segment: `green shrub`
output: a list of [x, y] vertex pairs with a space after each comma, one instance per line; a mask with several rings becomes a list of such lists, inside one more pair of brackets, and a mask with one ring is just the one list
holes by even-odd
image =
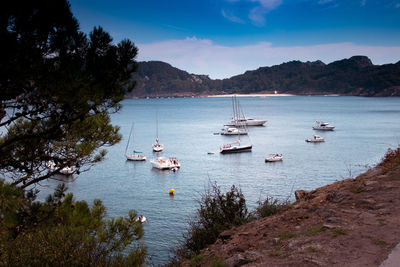
[[184, 236], [184, 243], [179, 247], [175, 253], [175, 259], [169, 264], [173, 266], [181, 259], [191, 257], [207, 246], [215, 242], [221, 232], [235, 226], [242, 225], [248, 221], [248, 212], [245, 199], [240, 189], [232, 185], [231, 189], [226, 194], [222, 193], [219, 186], [215, 183], [210, 183], [208, 188], [205, 193], [201, 195], [201, 199], [198, 201], [199, 205], [195, 219], [189, 223], [189, 230]]
[[382, 166], [383, 167], [385, 171], [390, 171], [394, 169], [394, 168], [398, 168], [400, 165], [400, 144], [398, 148], [394, 150], [390, 148], [389, 148], [378, 166]]
[[127, 217], [105, 220], [106, 211], [100, 200], [95, 200], [91, 208], [85, 201], [74, 201], [72, 193], [65, 195], [66, 187], [61, 184], [53, 195], [49, 196], [45, 202], [34, 202], [33, 194], [27, 194], [21, 189], [6, 183], [0, 179], [0, 218], [5, 218], [0, 220], [0, 266], [140, 266], [145, 262], [146, 250], [140, 246], [131, 247], [130, 251], [126, 251], [129, 246], [143, 235], [142, 225], [136, 221], [136, 212], [130, 211]]
[[256, 211], [252, 212], [252, 216], [256, 218], [262, 218], [270, 216], [288, 208], [290, 204], [290, 202], [286, 200], [281, 202], [277, 199], [275, 199], [272, 197], [268, 197], [263, 201], [259, 200], [257, 203], [258, 205], [255, 210]]

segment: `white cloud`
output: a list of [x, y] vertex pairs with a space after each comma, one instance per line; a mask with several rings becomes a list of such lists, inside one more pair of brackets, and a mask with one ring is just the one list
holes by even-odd
[[274, 9], [280, 5], [281, 5], [282, 1], [283, 0], [250, 0], [253, 2], [257, 2], [263, 7], [269, 10], [270, 10]]
[[265, 19], [266, 14], [270, 11], [278, 7], [282, 2], [282, 0], [252, 0], [250, 1], [259, 3], [259, 6], [257, 6], [250, 10], [249, 17], [249, 18], [253, 23], [254, 24], [258, 26], [262, 26], [265, 25], [266, 20]]
[[244, 20], [243, 20], [238, 17], [234, 15], [230, 12], [228, 11], [222, 10], [222, 13], [223, 17], [224, 17], [233, 22], [240, 23], [245, 23]]
[[210, 75], [211, 78], [226, 78], [243, 73], [247, 70], [253, 70], [263, 66], [271, 66], [294, 60], [309, 61], [320, 60], [327, 63], [356, 55], [366, 55], [372, 60], [374, 64], [381, 64], [394, 63], [400, 60], [400, 46], [374, 46], [358, 45], [351, 43], [336, 43], [305, 46], [275, 47], [269, 42], [262, 42], [250, 45], [234, 47], [218, 45], [207, 39], [199, 39], [194, 37], [181, 40], [171, 40], [162, 42], [147, 44], [138, 44], [139, 50], [138, 60], [143, 61], [158, 60], [166, 62], [173, 66], [189, 72], [190, 73]]

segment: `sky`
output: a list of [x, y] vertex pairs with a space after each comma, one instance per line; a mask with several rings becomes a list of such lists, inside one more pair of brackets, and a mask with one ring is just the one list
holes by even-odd
[[189, 73], [209, 75], [212, 79], [223, 79], [265, 66], [271, 66], [294, 60], [307, 61], [322, 60], [325, 64], [356, 55], [367, 55], [375, 65], [394, 63], [400, 61], [400, 0], [141, 0], [115, 0], [111, 1], [101, 0], [70, 0], [72, 12], [79, 22], [82, 32], [89, 33], [95, 26], [100, 26], [110, 34], [116, 42], [129, 38], [139, 48], [138, 61], [146, 61], [157, 60], [166, 62]]

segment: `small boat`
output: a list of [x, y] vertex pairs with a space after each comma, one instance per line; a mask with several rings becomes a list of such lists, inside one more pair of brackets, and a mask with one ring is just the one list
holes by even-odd
[[242, 145], [240, 144], [240, 140], [238, 140], [232, 143], [226, 144], [220, 147], [220, 153], [224, 154], [231, 153], [246, 152], [250, 152], [252, 148], [252, 144], [248, 145]]
[[269, 155], [265, 160], [265, 162], [273, 162], [282, 161], [283, 159], [283, 155], [281, 154], [277, 154], [277, 153], [275, 154], [269, 154]]
[[331, 125], [328, 123], [327, 122], [315, 121], [315, 125], [313, 127], [314, 131], [315, 130], [332, 131], [335, 127], [336, 126]]
[[223, 135], [238, 135], [238, 134], [242, 135], [246, 135], [248, 134], [248, 130], [244, 128], [228, 127], [224, 127], [223, 129], [222, 127], [220, 134]]
[[174, 157], [167, 158], [165, 157], [159, 157], [155, 159], [152, 159], [151, 161], [152, 167], [157, 169], [164, 170], [168, 169], [175, 170], [175, 171], [179, 168], [181, 167], [180, 162]]
[[164, 147], [162, 143], [161, 145], [159, 142], [158, 131], [158, 109], [157, 107], [156, 114], [156, 141], [153, 145], [152, 143], [152, 148], [154, 152], [159, 152], [163, 151]]
[[127, 152], [130, 142], [131, 136], [132, 138], [132, 144], [133, 146], [133, 142], [134, 138], [133, 137], [134, 123], [132, 123], [132, 125], [131, 132], [130, 132], [126, 148], [125, 152], [125, 156], [127, 160], [134, 161], [144, 161], [146, 160], [146, 156], [141, 153], [143, 152], [136, 151], [134, 149], [132, 154], [128, 154]]
[[159, 152], [163, 151], [164, 147], [163, 144], [161, 144], [160, 145], [159, 140], [157, 136], [156, 141], [153, 145], [152, 143], [152, 148], [154, 152]]
[[311, 138], [309, 138], [304, 141], [309, 142], [323, 142], [325, 141], [324, 137], [318, 136], [320, 135], [315, 135]]
[[216, 154], [214, 152], [210, 151], [206, 153], [209, 155], [211, 155]]
[[[59, 173], [65, 175], [70, 175], [74, 173], [75, 171], [75, 166], [68, 166], [59, 170]], [[46, 163], [46, 167], [52, 171], [57, 171], [57, 169], [58, 169], [56, 165], [53, 161], [49, 161], [47, 162]]]
[[144, 223], [147, 221], [146, 217], [142, 215], [140, 215], [136, 220], [137, 222]]

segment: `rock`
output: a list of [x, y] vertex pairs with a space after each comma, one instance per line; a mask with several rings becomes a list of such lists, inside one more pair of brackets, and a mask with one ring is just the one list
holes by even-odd
[[274, 245], [278, 245], [280, 243], [281, 239], [279, 238], [275, 238], [271, 239], [271, 244]]
[[326, 223], [324, 223], [323, 226], [324, 228], [331, 229], [337, 228], [337, 225]]
[[371, 186], [377, 184], [377, 181], [365, 181], [364, 184], [366, 186]]
[[331, 202], [334, 203], [339, 203], [349, 198], [350, 198], [350, 194], [347, 192], [340, 192], [336, 193], [330, 192], [327, 196], [326, 200]]
[[247, 251], [245, 254], [245, 259], [249, 262], [257, 261], [258, 259], [262, 258], [263, 255], [259, 252], [255, 251]]
[[231, 267], [238, 267], [248, 263], [250, 262], [241, 254], [235, 254], [235, 255], [231, 257], [226, 260], [226, 264]]
[[231, 236], [236, 232], [232, 229], [231, 229], [224, 231], [219, 234], [219, 238], [222, 240], [226, 240], [231, 238]]
[[312, 198], [310, 192], [311, 194], [311, 191], [303, 190], [296, 190], [295, 193], [296, 201], [308, 200]]
[[316, 212], [319, 216], [324, 217], [331, 217], [335, 215], [335, 211], [331, 209], [318, 209]]
[[259, 242], [258, 245], [259, 247], [264, 249], [267, 248], [267, 242], [264, 240], [263, 240]]
[[343, 222], [344, 221], [340, 218], [336, 217], [331, 217], [327, 218], [325, 222], [328, 223], [333, 224], [331, 223], [336, 224], [342, 224]]

